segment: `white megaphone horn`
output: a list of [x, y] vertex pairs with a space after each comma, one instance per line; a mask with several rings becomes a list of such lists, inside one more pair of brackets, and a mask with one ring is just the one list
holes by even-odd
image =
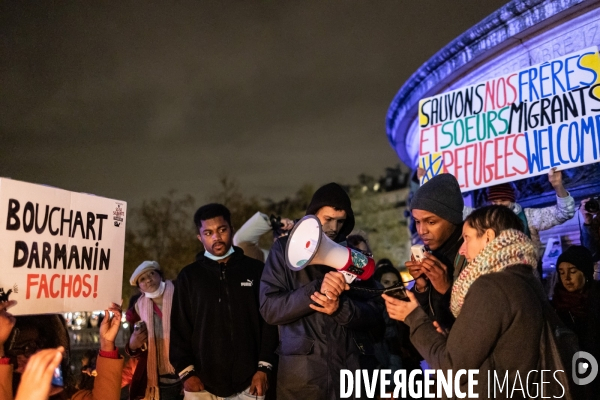
[[313, 215], [307, 215], [296, 223], [289, 236], [286, 247], [286, 261], [289, 268], [295, 271], [301, 270], [307, 266], [315, 264], [333, 267], [344, 274], [347, 283], [351, 283], [354, 279], [367, 280], [373, 275], [375, 268], [374, 260], [358, 251], [349, 248], [336, 243], [324, 234], [319, 219]]

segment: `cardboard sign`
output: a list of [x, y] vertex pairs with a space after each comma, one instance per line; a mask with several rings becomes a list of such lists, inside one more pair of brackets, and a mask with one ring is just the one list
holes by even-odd
[[552, 168], [565, 169], [600, 161], [600, 60], [597, 47], [590, 48], [487, 81], [421, 100], [419, 106], [419, 165], [432, 166], [439, 153], [442, 165], [426, 170], [430, 177], [441, 171], [453, 174], [457, 179], [463, 192], [547, 173]]
[[0, 178], [0, 301], [17, 300], [18, 304], [9, 311], [15, 315], [91, 311], [105, 308], [111, 302], [119, 303], [121, 298], [126, 216], [126, 202], [3, 178]]

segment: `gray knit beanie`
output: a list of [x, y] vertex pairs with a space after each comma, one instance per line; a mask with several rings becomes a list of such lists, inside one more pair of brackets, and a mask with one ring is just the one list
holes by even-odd
[[456, 225], [460, 225], [463, 220], [463, 213], [464, 203], [458, 182], [454, 176], [450, 174], [445, 173], [436, 176], [428, 181], [416, 191], [410, 205], [411, 211], [417, 209], [430, 212]]

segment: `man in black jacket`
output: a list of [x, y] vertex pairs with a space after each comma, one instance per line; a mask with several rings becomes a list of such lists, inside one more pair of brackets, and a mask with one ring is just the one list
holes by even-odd
[[199, 255], [196, 261], [183, 269], [178, 275], [171, 316], [170, 361], [183, 380], [185, 392], [197, 392], [194, 398], [209, 399], [234, 396], [264, 396], [267, 389], [267, 373], [273, 365], [278, 338], [277, 327], [266, 324], [259, 311], [259, 282], [264, 266], [261, 262], [245, 256], [242, 250], [232, 246], [232, 229], [229, 210], [221, 204], [209, 204], [199, 208], [194, 217], [194, 221], [198, 230], [198, 237], [205, 249], [204, 255]]
[[434, 321], [438, 323], [442, 329], [450, 329], [455, 319], [449, 309], [452, 284], [466, 263], [465, 258], [457, 254], [463, 242], [462, 233], [464, 203], [458, 182], [452, 174], [442, 174], [432, 178], [416, 191], [411, 202], [411, 210], [412, 216], [415, 221], [417, 231], [427, 250], [423, 262], [412, 260], [404, 263], [415, 280], [415, 284], [412, 289], [419, 303]]
[[[360, 368], [359, 360], [361, 356], [369, 353], [365, 333], [374, 328], [384, 329], [383, 308], [378, 296], [362, 296], [347, 284], [342, 274], [329, 266], [321, 265], [310, 265], [299, 271], [293, 271], [286, 266], [285, 255], [287, 237], [281, 237], [272, 247], [262, 276], [260, 293], [261, 313], [267, 322], [279, 326], [280, 338], [277, 395], [281, 399], [340, 399], [340, 369], [356, 370]], [[324, 233], [331, 239], [339, 243], [343, 242], [354, 226], [354, 218], [349, 197], [339, 185], [330, 182], [316, 191], [307, 210], [306, 215], [316, 215], [322, 225]], [[370, 280], [359, 284], [368, 284], [374, 282]]]

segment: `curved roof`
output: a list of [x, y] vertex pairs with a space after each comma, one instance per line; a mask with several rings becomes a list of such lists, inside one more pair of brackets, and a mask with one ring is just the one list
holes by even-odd
[[550, 21], [559, 14], [574, 12], [581, 8], [575, 6], [595, 3], [599, 0], [513, 0], [465, 32], [439, 51], [419, 68], [400, 89], [389, 107], [386, 119], [386, 127], [388, 140], [403, 162], [410, 166], [413, 165], [415, 155], [411, 155], [407, 150], [407, 138], [412, 124], [416, 120], [419, 100], [444, 91], [450, 82], [474, 67], [480, 61], [521, 42], [524, 32], [534, 27], [544, 27], [542, 23]]

